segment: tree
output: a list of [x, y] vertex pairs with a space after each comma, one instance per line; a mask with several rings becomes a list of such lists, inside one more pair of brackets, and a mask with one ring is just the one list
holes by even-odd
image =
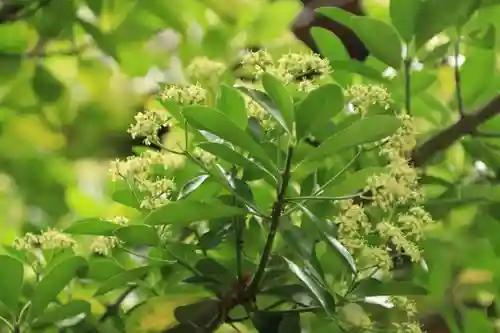
[[[50, 330], [55, 324], [76, 332], [100, 329], [135, 332], [149, 328], [171, 331], [194, 331], [232, 323], [242, 330], [252, 326], [261, 332], [288, 330], [341, 330], [373, 326], [404, 330], [416, 329], [417, 318], [430, 330], [439, 329], [425, 313], [437, 310], [450, 326], [458, 325], [468, 332], [493, 330], [491, 323], [480, 311], [463, 307], [479, 289], [495, 298], [497, 207], [498, 95], [496, 13], [500, 8], [496, 1], [467, 1], [455, 2], [408, 0], [391, 2], [385, 16], [356, 17], [334, 7], [317, 9], [321, 14], [351, 29], [371, 54], [363, 64], [350, 58], [341, 41], [328, 30], [316, 27], [311, 34], [323, 57], [277, 51], [249, 53], [237, 73], [229, 69], [238, 57], [218, 57], [220, 49], [229, 48], [227, 33], [217, 45], [207, 32], [201, 46], [211, 59], [193, 57], [201, 49], [192, 45], [183, 50], [189, 89], [167, 83], [160, 91], [159, 100], [147, 102], [148, 109], [138, 113], [129, 132], [155, 143], [161, 152], [140, 148], [126, 164], [114, 164], [119, 173], [110, 194], [129, 218], [99, 218], [101, 210], [92, 218], [69, 223], [56, 219], [68, 209], [61, 206], [62, 176], [47, 180], [45, 171], [38, 171], [39, 178], [27, 179], [22, 165], [32, 165], [34, 161], [53, 166], [55, 158], [46, 159], [16, 144], [20, 164], [7, 155], [4, 169], [15, 178], [29, 204], [51, 208], [57, 230], [44, 229], [25, 236], [1, 257], [6, 273], [1, 277], [0, 301], [9, 308], [3, 316], [12, 328]], [[72, 17], [104, 52], [112, 56], [146, 40], [157, 21], [152, 17], [168, 17], [173, 26], [179, 16], [155, 6], [135, 3], [129, 19], [104, 30], [106, 14], [89, 1], [89, 7], [102, 15], [101, 26]], [[31, 66], [33, 88], [46, 105], [62, 85], [45, 67]], [[51, 124], [55, 108], [13, 95], [13, 87], [2, 101], [6, 110], [45, 110], [41, 118]], [[54, 59], [48, 43], [29, 51], [7, 49], [1, 60], [14, 68], [20, 58], [44, 58], [43, 66]], [[36, 22], [56, 8], [45, 2], [20, 13], [23, 25], [45, 26]], [[233, 36], [237, 34], [234, 16], [214, 1], [210, 6]], [[43, 202], [33, 179], [45, 179], [41, 184], [61, 184], [53, 197]], [[9, 114], [4, 124], [13, 139], [23, 142], [11, 125], [20, 117], [27, 124], [34, 118]], [[272, 4], [259, 3], [273, 20], [273, 10], [291, 8], [283, 1]], [[90, 236], [96, 256], [72, 250], [76, 243], [81, 251]], [[167, 123], [172, 130], [165, 142], [157, 138], [156, 130]], [[382, 266], [382, 281], [372, 278], [369, 262]], [[77, 196], [68, 201], [72, 209], [93, 204]], [[186, 1], [175, 10], [206, 9], [194, 1]], [[138, 306], [129, 311], [122, 303], [131, 295], [138, 297]], [[35, 277], [23, 276], [23, 263], [34, 267]], [[34, 260], [33, 247], [42, 247], [44, 260]], [[110, 304], [103, 309], [89, 309], [101, 299]], [[238, 81], [240, 73], [254, 77], [253, 83]], [[395, 309], [372, 296], [388, 296]], [[82, 123], [64, 129], [71, 138]], [[425, 264], [400, 264], [418, 260], [421, 249]], [[425, 240], [420, 239], [420, 228], [428, 224]], [[356, 211], [358, 224], [346, 223]], [[83, 293], [88, 287], [98, 291], [93, 296]], [[5, 34], [20, 28], [9, 24]], [[412, 222], [413, 228], [403, 228], [402, 222]], [[262, 44], [266, 45], [267, 32], [262, 31]], [[109, 129], [102, 127], [102, 136], [109, 136]], [[354, 109], [343, 113], [348, 102]], [[23, 78], [16, 91], [23, 91]], [[415, 143], [415, 128], [420, 132]], [[128, 67], [120, 60], [122, 71]], [[412, 206], [416, 199], [422, 206]]]

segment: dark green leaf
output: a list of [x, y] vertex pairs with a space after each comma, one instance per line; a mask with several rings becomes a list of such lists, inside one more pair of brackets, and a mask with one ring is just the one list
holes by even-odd
[[202, 149], [220, 158], [225, 161], [238, 166], [243, 167], [244, 170], [248, 170], [254, 174], [256, 174], [263, 178], [272, 185], [276, 185], [277, 181], [276, 177], [267, 170], [262, 166], [254, 161], [252, 161], [231, 148], [225, 144], [214, 142], [205, 142], [197, 145]]
[[248, 118], [246, 111], [246, 106], [245, 101], [240, 91], [232, 87], [223, 84], [221, 85], [217, 101], [217, 109], [221, 111], [241, 129], [245, 130], [247, 126]]
[[85, 1], [87, 5], [92, 11], [95, 15], [99, 16], [100, 15], [103, 8], [104, 3], [100, 0], [85, 0]]
[[121, 240], [125, 242], [125, 245], [134, 246], [155, 246], [159, 244], [160, 240], [156, 230], [152, 227], [148, 225], [129, 225], [120, 228], [115, 231], [115, 235]]
[[246, 132], [241, 129], [223, 113], [217, 109], [201, 106], [193, 106], [195, 105], [183, 108], [183, 114], [190, 124], [194, 127], [198, 129], [207, 131], [242, 148], [247, 151], [262, 163], [270, 170], [275, 170], [275, 167], [260, 145], [250, 136]]
[[344, 108], [344, 99], [342, 89], [337, 84], [326, 84], [310, 92], [296, 108], [295, 114], [297, 138], [299, 139], [307, 135], [311, 128], [311, 127], [320, 126], [338, 114]]
[[57, 295], [63, 290], [82, 268], [86, 267], [87, 263], [84, 258], [76, 256], [65, 260], [53, 268], [38, 284], [35, 288], [35, 290], [31, 297], [30, 318], [32, 320], [37, 318], [44, 313], [47, 306], [56, 299]]
[[171, 224], [180, 223], [188, 223], [219, 218], [229, 217], [241, 215], [244, 215], [248, 212], [244, 209], [223, 204], [216, 200], [205, 201], [205, 202], [189, 200], [181, 200], [164, 205], [153, 212], [145, 219], [145, 223], [151, 225]]
[[67, 1], [47, 1], [37, 12], [37, 14], [34, 18], [34, 25], [41, 39], [47, 40], [59, 37], [65, 30], [72, 28], [76, 15], [76, 11], [75, 4], [73, 0]]
[[0, 300], [14, 315], [16, 313], [23, 283], [24, 273], [24, 268], [22, 262], [8, 255], [0, 255], [0, 265], [1, 269], [0, 278]]
[[90, 313], [91, 308], [89, 303], [85, 301], [81, 300], [72, 300], [65, 304], [50, 309], [46, 311], [33, 323], [33, 327], [40, 328], [52, 324], [56, 323], [63, 320], [78, 316], [82, 314], [87, 315]]
[[285, 314], [280, 312], [264, 311], [257, 311], [251, 318], [254, 326], [259, 333], [263, 333], [278, 332], [280, 325], [284, 318]]
[[112, 57], [117, 61], [119, 61], [116, 46], [112, 38], [104, 33], [97, 27], [92, 24], [81, 19], [77, 19], [79, 23], [83, 28], [93, 39], [99, 48], [105, 53]]
[[187, 197], [193, 192], [201, 186], [209, 177], [209, 175], [204, 174], [195, 177], [191, 179], [181, 188], [177, 197], [177, 201], [183, 199]]
[[220, 323], [220, 301], [213, 299], [206, 299], [195, 303], [183, 306], [177, 307], [174, 312], [175, 317], [180, 324], [190, 324], [190, 326], [199, 327], [203, 327], [210, 331], [208, 327], [217, 327]]
[[390, 0], [390, 14], [392, 23], [398, 31], [400, 35], [406, 43], [410, 43], [413, 38], [415, 31], [416, 27], [416, 23], [420, 8], [423, 2], [422, 0]]
[[[344, 61], [350, 59], [349, 55], [344, 46], [342, 42], [334, 33], [327, 29], [319, 27], [311, 27], [311, 34], [322, 55], [326, 57], [329, 61], [338, 60]], [[297, 119], [297, 125], [299, 122]]]
[[90, 235], [94, 235], [111, 236], [116, 229], [120, 227], [120, 225], [116, 223], [107, 221], [96, 218], [89, 218], [91, 219], [82, 220], [77, 222], [64, 230], [64, 233], [71, 234]]
[[121, 273], [110, 278], [103, 283], [94, 294], [94, 297], [105, 294], [111, 291], [116, 289], [125, 287], [129, 282], [133, 282], [138, 280], [142, 280], [148, 273], [152, 269], [149, 265], [140, 267], [125, 271]]
[[222, 284], [226, 286], [230, 286], [236, 282], [236, 277], [225, 267], [215, 260], [210, 258], [203, 258], [196, 263], [195, 268], [205, 277], [211, 278], [217, 280]]
[[284, 314], [283, 318], [280, 324], [278, 329], [278, 333], [300, 333], [302, 332], [300, 319], [300, 314], [297, 312], [291, 312], [293, 313], [288, 313]]
[[301, 163], [307, 163], [319, 161], [329, 156], [333, 156], [337, 153], [347, 149], [353, 148], [363, 144], [374, 142], [380, 140], [393, 134], [401, 125], [401, 121], [397, 117], [386, 115], [378, 115], [376, 116], [368, 117], [355, 122], [348, 127], [334, 134], [312, 151]]
[[292, 97], [291, 97], [283, 83], [277, 78], [267, 72], [262, 75], [262, 83], [265, 90], [271, 99], [277, 107], [283, 120], [286, 125], [285, 129], [292, 135], [294, 126], [294, 110]]
[[125, 180], [122, 179], [117, 181], [113, 182], [114, 187], [113, 192], [111, 196], [114, 201], [116, 202], [132, 208], [140, 209], [140, 203], [144, 196], [143, 194], [136, 190]]
[[428, 293], [426, 289], [422, 287], [411, 282], [399, 281], [393, 281], [383, 282], [379, 280], [371, 278], [360, 281], [355, 290], [359, 294], [363, 296], [402, 296], [425, 295]]
[[315, 297], [325, 310], [327, 313], [332, 314], [334, 313], [335, 305], [334, 300], [332, 296], [324, 287], [320, 286], [310, 274], [310, 273], [304, 270], [291, 261], [285, 258], [283, 258], [287, 264], [291, 272], [295, 274], [299, 280], [303, 282]]
[[46, 68], [41, 64], [37, 64], [35, 70], [33, 78], [32, 83], [33, 90], [40, 99], [41, 101], [49, 103], [54, 103], [62, 96], [64, 88], [63, 84]]
[[365, 45], [372, 55], [381, 61], [397, 70], [401, 67], [402, 61], [402, 45], [398, 34], [393, 27], [381, 21], [366, 17], [355, 17], [352, 24], [356, 34]]

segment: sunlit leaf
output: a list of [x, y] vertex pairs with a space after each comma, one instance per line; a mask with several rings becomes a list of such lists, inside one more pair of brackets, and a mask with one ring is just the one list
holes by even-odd
[[89, 315], [91, 308], [89, 303], [85, 301], [81, 300], [72, 300], [65, 304], [51, 308], [43, 313], [33, 324], [33, 327], [38, 328], [53, 324], [63, 320], [67, 319], [81, 315]]
[[64, 230], [64, 233], [70, 234], [91, 235], [95, 235], [110, 236], [114, 233], [112, 232], [121, 226], [116, 223], [96, 218], [91, 218], [84, 220], [78, 221], [73, 224]]
[[134, 246], [154, 246], [159, 245], [160, 239], [156, 230], [152, 227], [148, 225], [129, 225], [120, 228], [115, 231], [115, 235], [121, 240], [125, 242], [125, 245]]
[[65, 260], [53, 268], [38, 284], [35, 288], [35, 290], [31, 297], [30, 317], [32, 320], [37, 318], [44, 313], [47, 306], [56, 299], [57, 295], [67, 286], [72, 279], [76, 277], [78, 271], [87, 266], [87, 263], [84, 258], [76, 256]]
[[11, 312], [15, 314], [17, 310], [23, 282], [24, 274], [24, 268], [22, 262], [10, 256], [4, 255], [0, 255], [0, 300]]
[[247, 114], [245, 101], [241, 92], [234, 88], [226, 85], [221, 85], [217, 101], [217, 109], [221, 111], [239, 127], [243, 130], [246, 130], [248, 118]]
[[286, 88], [280, 80], [274, 76], [266, 72], [262, 76], [262, 84], [266, 92], [269, 96], [278, 109], [283, 120], [286, 125], [286, 129], [288, 133], [293, 134], [294, 122], [294, 118], [293, 101]]
[[390, 14], [392, 23], [398, 31], [400, 35], [407, 44], [413, 39], [416, 27], [416, 22], [419, 12], [421, 6], [423, 2], [422, 0], [390, 0]]

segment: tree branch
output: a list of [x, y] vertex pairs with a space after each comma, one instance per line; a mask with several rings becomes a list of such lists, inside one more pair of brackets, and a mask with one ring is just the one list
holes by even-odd
[[421, 167], [431, 159], [435, 154], [448, 148], [455, 142], [464, 136], [476, 133], [478, 127], [496, 115], [500, 114], [500, 95], [498, 95], [480, 109], [470, 114], [466, 114], [454, 124], [440, 132], [429, 140], [414, 149], [411, 155], [411, 162], [416, 167]]

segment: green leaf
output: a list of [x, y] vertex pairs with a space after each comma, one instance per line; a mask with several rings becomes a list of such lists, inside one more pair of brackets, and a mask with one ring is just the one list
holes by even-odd
[[307, 288], [311, 291], [318, 301], [328, 314], [332, 315], [335, 309], [335, 305], [334, 300], [332, 296], [326, 289], [321, 286], [311, 277], [310, 273], [304, 270], [288, 259], [283, 257], [289, 268], [291, 272], [295, 274], [299, 280], [303, 282]]
[[421, 7], [423, 2], [422, 0], [390, 0], [390, 15], [392, 23], [406, 43], [410, 43], [414, 36], [416, 27], [416, 23], [419, 13]]
[[[461, 73], [461, 91], [464, 104], [467, 109], [477, 107], [476, 103], [481, 94], [488, 86], [492, 81], [494, 77], [490, 74], [495, 71], [496, 61], [496, 52], [493, 50], [478, 48], [470, 48], [469, 46], [466, 60], [460, 69]], [[453, 104], [457, 106], [456, 99]]]
[[270, 116], [274, 118], [279, 125], [286, 131], [290, 133], [289, 128], [287, 121], [282, 114], [282, 112], [269, 95], [262, 91], [250, 88], [243, 86], [237, 85], [236, 87], [245, 94], [250, 97], [262, 107], [266, 112], [270, 114]]
[[99, 48], [105, 53], [112, 57], [117, 61], [119, 61], [116, 46], [112, 38], [104, 33], [97, 27], [90, 23], [78, 18], [78, 22], [82, 27], [93, 39]]
[[216, 327], [220, 325], [217, 319], [219, 318], [221, 302], [215, 299], [205, 299], [194, 303], [177, 307], [174, 311], [175, 317], [180, 324], [186, 324], [187, 331], [181, 330], [183, 332], [193, 332], [196, 330], [189, 329], [195, 325], [195, 327], [203, 327], [209, 331], [214, 331], [207, 328], [212, 327]]
[[205, 174], [194, 177], [194, 178], [191, 179], [181, 188], [177, 197], [177, 201], [183, 199], [187, 197], [197, 189], [208, 179], [209, 179], [209, 175]]
[[361, 280], [355, 289], [358, 294], [365, 296], [404, 296], [425, 295], [428, 293], [426, 289], [422, 287], [411, 282], [401, 281], [393, 281], [383, 282], [379, 280], [372, 278]]
[[256, 158], [268, 168], [272, 171], [276, 169], [272, 162], [263, 149], [253, 138], [240, 128], [223, 113], [217, 109], [201, 106], [196, 106], [194, 105], [183, 108], [183, 114], [190, 124], [197, 129], [207, 131], [217, 136], [234, 144], [247, 151]]
[[283, 318], [279, 324], [278, 333], [300, 333], [302, 332], [300, 319], [300, 314], [297, 312], [291, 312], [293, 313], [288, 313], [284, 314]]
[[120, 240], [124, 241], [126, 245], [133, 246], [155, 246], [159, 244], [160, 240], [156, 230], [150, 226], [146, 225], [129, 225], [120, 228], [116, 230], [115, 234]]
[[117, 264], [116, 260], [106, 257], [105, 258], [101, 257], [92, 257], [89, 259], [88, 266], [89, 268], [86, 277], [97, 281], [103, 281], [108, 279], [125, 271], [124, 269]]
[[210, 258], [203, 258], [196, 263], [195, 268], [205, 277], [217, 280], [222, 284], [226, 286], [230, 286], [236, 282], [236, 277], [224, 266], [215, 260]]
[[288, 133], [292, 135], [294, 126], [294, 109], [292, 97], [291, 97], [283, 83], [277, 78], [267, 72], [262, 75], [262, 84], [265, 90], [271, 99], [278, 109], [281, 117], [286, 125], [285, 129], [286, 129]]
[[299, 206], [305, 215], [316, 227], [320, 233], [327, 245], [334, 251], [333, 254], [337, 257], [347, 270], [350, 273], [356, 273], [357, 271], [356, 264], [353, 257], [349, 252], [337, 239], [330, 235], [326, 222], [322, 221], [309, 210], [303, 206]]
[[14, 314], [16, 314], [18, 307], [18, 303], [20, 299], [20, 296], [23, 283], [24, 273], [24, 268], [22, 262], [8, 255], [0, 255], [0, 265], [1, 269], [0, 278], [0, 301]]
[[[329, 61], [338, 60], [344, 61], [350, 59], [349, 55], [342, 42], [334, 33], [327, 29], [319, 27], [311, 27], [311, 34], [315, 43], [321, 52], [322, 55], [326, 57]], [[299, 122], [297, 119], [297, 125]]]
[[156, 225], [182, 223], [185, 224], [193, 222], [242, 215], [246, 215], [248, 212], [244, 209], [237, 207], [226, 205], [216, 200], [208, 200], [203, 202], [191, 200], [182, 200], [169, 203], [159, 208], [153, 212], [145, 219], [145, 223], [151, 225]]
[[64, 87], [62, 83], [47, 69], [41, 64], [36, 64], [35, 71], [32, 82], [32, 87], [35, 94], [39, 97], [41, 101], [49, 103], [53, 103], [59, 100], [63, 93]]
[[33, 327], [38, 328], [59, 322], [63, 320], [75, 317], [83, 314], [88, 315], [91, 310], [90, 304], [88, 302], [81, 300], [72, 300], [65, 304], [50, 309], [46, 311], [33, 323]]
[[114, 186], [111, 198], [116, 202], [131, 208], [140, 209], [140, 202], [145, 196], [137, 190], [135, 190], [125, 179], [121, 179], [114, 182], [113, 183]]
[[310, 92], [298, 105], [295, 112], [297, 139], [299, 139], [307, 135], [310, 131], [311, 127], [319, 126], [323, 124], [339, 113], [344, 108], [344, 99], [342, 89], [337, 84], [326, 84]]
[[202, 149], [220, 158], [225, 161], [230, 163], [241, 167], [246, 170], [258, 175], [266, 180], [269, 184], [273, 185], [277, 184], [277, 178], [261, 165], [247, 158], [231, 148], [225, 144], [213, 142], [205, 142], [197, 145]]
[[376, 19], [365, 17], [356, 17], [352, 19], [353, 23], [352, 23], [355, 33], [365, 45], [372, 55], [389, 66], [390, 66], [398, 70], [401, 66], [402, 62], [402, 45], [397, 31], [390, 25]]
[[79, 221], [65, 229], [63, 232], [69, 234], [89, 235], [93, 235], [112, 236], [115, 230], [121, 226], [119, 224], [103, 220], [96, 218], [91, 218], [85, 220]]
[[38, 284], [35, 288], [35, 290], [31, 297], [30, 318], [32, 320], [41, 316], [47, 307], [69, 283], [77, 274], [81, 269], [86, 267], [87, 263], [83, 257], [75, 256], [65, 260], [54, 267]]
[[103, 283], [94, 294], [94, 297], [105, 294], [113, 290], [124, 287], [130, 282], [141, 280], [146, 276], [151, 269], [149, 265], [140, 267], [125, 271], [121, 273], [110, 278]]
[[247, 126], [248, 120], [245, 101], [241, 93], [236, 89], [232, 87], [222, 84], [219, 92], [216, 106], [218, 110], [222, 111], [225, 115], [237, 125], [240, 129], [245, 130]]
[[401, 125], [401, 121], [397, 117], [386, 115], [378, 115], [365, 118], [355, 122], [350, 126], [338, 132], [331, 136], [305, 157], [301, 164], [308, 164], [312, 162], [316, 162], [340, 152], [360, 145], [377, 141], [389, 136], [393, 134]]
[[356, 17], [355, 15], [347, 11], [340, 8], [340, 7], [336, 7], [330, 6], [332, 7], [321, 7], [315, 10], [317, 12], [353, 30], [354, 30], [353, 25], [352, 19]]
[[380, 174], [387, 170], [383, 167], [368, 167], [357, 171], [347, 176], [343, 181], [339, 183], [335, 182], [325, 188], [321, 196], [330, 196], [335, 197], [349, 195], [354, 194], [366, 186], [368, 178], [374, 175]]
[[463, 0], [459, 1], [455, 0], [425, 0], [422, 4], [416, 21], [415, 42], [417, 50], [422, 47], [425, 43], [433, 37], [447, 28], [457, 24], [466, 11], [470, 10], [471, 2], [470, 0]]

